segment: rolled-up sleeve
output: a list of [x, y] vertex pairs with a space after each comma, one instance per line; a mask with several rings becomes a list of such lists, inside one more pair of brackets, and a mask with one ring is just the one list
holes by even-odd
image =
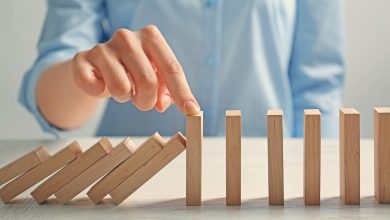
[[319, 108], [322, 114], [322, 135], [325, 137], [337, 137], [338, 133], [338, 110], [341, 106], [342, 102], [343, 87], [345, 66], [344, 61], [344, 32], [343, 1], [337, 0], [321, 0], [317, 1], [303, 0], [297, 0], [297, 14], [294, 41], [289, 70], [289, 75], [293, 98], [294, 112], [294, 136], [302, 136], [303, 132], [303, 110], [310, 108]]
[[54, 134], [58, 137], [60, 130], [49, 124], [41, 114], [36, 103], [35, 94], [35, 89], [38, 78], [43, 71], [54, 64], [72, 58], [78, 52], [87, 49], [104, 40], [103, 21], [105, 15], [104, 2], [96, 0], [87, 0], [83, 1], [75, 0], [48, 0], [48, 8], [42, 32], [38, 44], [38, 56], [33, 65], [24, 76], [22, 82], [19, 94], [19, 100], [22, 105], [26, 107], [29, 112], [33, 114], [39, 123], [43, 130]]

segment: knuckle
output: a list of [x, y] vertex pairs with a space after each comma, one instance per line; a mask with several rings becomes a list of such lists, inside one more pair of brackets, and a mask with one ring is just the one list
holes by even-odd
[[116, 82], [112, 84], [110, 90], [112, 96], [117, 97], [123, 97], [127, 96], [130, 92], [130, 87], [129, 83], [123, 82]]
[[131, 52], [135, 50], [136, 48], [137, 42], [139, 41], [133, 32], [127, 29], [123, 28], [119, 29], [118, 29], [114, 35], [112, 44], [113, 46], [114, 47], [122, 51], [123, 50], [127, 52]]
[[178, 88], [176, 92], [176, 95], [179, 97], [190, 97], [191, 95], [191, 94], [187, 88], [183, 87], [179, 88]]
[[100, 43], [101, 44], [96, 44], [93, 49], [93, 51], [100, 53], [104, 52], [105, 51], [105, 47], [104, 44]]
[[157, 26], [153, 25], [149, 25], [144, 27], [140, 30], [140, 32], [141, 34], [146, 37], [151, 39], [158, 38], [161, 36], [161, 33]]
[[182, 66], [181, 65], [178, 61], [172, 61], [167, 67], [166, 74], [172, 75], [176, 75], [180, 74], [183, 70]]
[[85, 56], [83, 52], [78, 52], [80, 53], [76, 53], [73, 58], [74, 63], [77, 65], [78, 65], [85, 60]]
[[75, 69], [77, 70], [74, 73], [74, 80], [76, 85], [80, 88], [82, 88], [86, 87], [89, 83], [89, 79], [85, 73], [79, 69]]
[[104, 45], [105, 44], [98, 44], [96, 45], [89, 51], [89, 55], [91, 59], [96, 59], [106, 55], [107, 51], [106, 53], [106, 49]]
[[129, 30], [124, 28], [119, 28], [114, 34], [113, 38], [116, 40], [122, 41], [126, 40], [131, 36], [132, 32], [132, 31]]
[[137, 85], [138, 88], [145, 91], [151, 90], [152, 91], [158, 87], [158, 80], [155, 74], [149, 74], [145, 72], [146, 73], [143, 73], [139, 74], [139, 85]]

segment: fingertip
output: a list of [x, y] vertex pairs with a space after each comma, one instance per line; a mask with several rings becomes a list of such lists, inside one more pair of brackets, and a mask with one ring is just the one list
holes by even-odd
[[119, 103], [125, 103], [129, 101], [130, 101], [130, 96], [128, 95], [120, 97], [113, 97], [113, 99]]
[[184, 110], [186, 115], [196, 115], [200, 113], [200, 106], [195, 101], [191, 100], [188, 100], [184, 102]]
[[167, 109], [172, 105], [173, 101], [170, 95], [166, 94], [160, 97], [159, 102], [156, 106], [156, 110], [161, 113], [162, 112], [166, 111], [166, 109]]

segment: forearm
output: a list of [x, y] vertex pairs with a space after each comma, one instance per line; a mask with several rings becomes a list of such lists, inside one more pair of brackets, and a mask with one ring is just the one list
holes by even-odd
[[51, 66], [43, 72], [38, 80], [36, 87], [36, 102], [42, 114], [49, 123], [61, 129], [69, 129], [78, 127], [87, 121], [94, 113], [97, 108], [100, 99], [95, 97], [90, 96], [84, 92], [75, 84], [71, 70], [71, 59]]

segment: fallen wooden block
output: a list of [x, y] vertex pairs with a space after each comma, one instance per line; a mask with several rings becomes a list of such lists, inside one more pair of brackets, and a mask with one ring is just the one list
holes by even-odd
[[110, 191], [110, 195], [115, 203], [119, 204], [122, 202], [133, 193], [141, 186], [157, 173], [171, 161], [178, 156], [181, 152], [185, 150], [186, 146], [186, 141], [180, 132], [179, 132], [166, 143], [161, 150], [144, 165], [136, 171], [124, 181], [111, 192]]
[[360, 114], [354, 109], [345, 108], [339, 110], [340, 144], [340, 196], [344, 204], [349, 205], [356, 205], [360, 204]]
[[305, 205], [320, 205], [320, 175], [321, 171], [320, 167], [321, 161], [321, 130], [320, 119], [321, 115], [319, 110], [315, 109], [305, 109], [304, 112], [304, 197]]
[[390, 203], [390, 139], [390, 108], [384, 107], [374, 108], [374, 172], [375, 180], [374, 178], [375, 197], [378, 203], [383, 204]]
[[62, 167], [74, 160], [78, 155], [82, 153], [82, 150], [77, 142], [74, 142], [69, 145], [44, 161], [37, 166], [13, 180], [4, 186], [0, 191], [0, 197], [4, 203], [8, 203], [14, 198], [37, 183], [50, 175]]
[[202, 166], [202, 153], [203, 131], [203, 111], [198, 115], [190, 116], [186, 116], [186, 137], [187, 141], [186, 160], [186, 206], [197, 206], [201, 205]]
[[230, 110], [226, 112], [226, 205], [231, 206], [241, 205], [241, 111], [237, 110]]
[[89, 197], [95, 204], [99, 202], [107, 195], [112, 191], [121, 183], [134, 173], [137, 169], [143, 165], [150, 159], [160, 151], [165, 143], [164, 139], [156, 132], [155, 134], [148, 138], [145, 142], [141, 144], [133, 154], [117, 167], [100, 180], [89, 190], [87, 194]]
[[269, 205], [284, 205], [284, 183], [283, 160], [283, 110], [269, 110], [267, 114], [268, 141], [268, 178], [269, 200]]
[[68, 183], [58, 191], [54, 194], [61, 204], [66, 204], [77, 195], [100, 178], [109, 172], [120, 164], [126, 159], [135, 151], [136, 147], [130, 138], [126, 138], [114, 148], [106, 155], [75, 178]]
[[11, 162], [5, 166], [0, 169], [0, 185], [1, 185], [30, 170], [38, 165], [50, 157], [50, 155], [46, 148], [43, 146], [39, 146], [30, 152], [26, 154]]
[[53, 175], [34, 190], [31, 194], [35, 200], [39, 203], [43, 202], [72, 180], [103, 157], [112, 149], [112, 145], [106, 137], [101, 139], [89, 149], [79, 156], [71, 163]]

